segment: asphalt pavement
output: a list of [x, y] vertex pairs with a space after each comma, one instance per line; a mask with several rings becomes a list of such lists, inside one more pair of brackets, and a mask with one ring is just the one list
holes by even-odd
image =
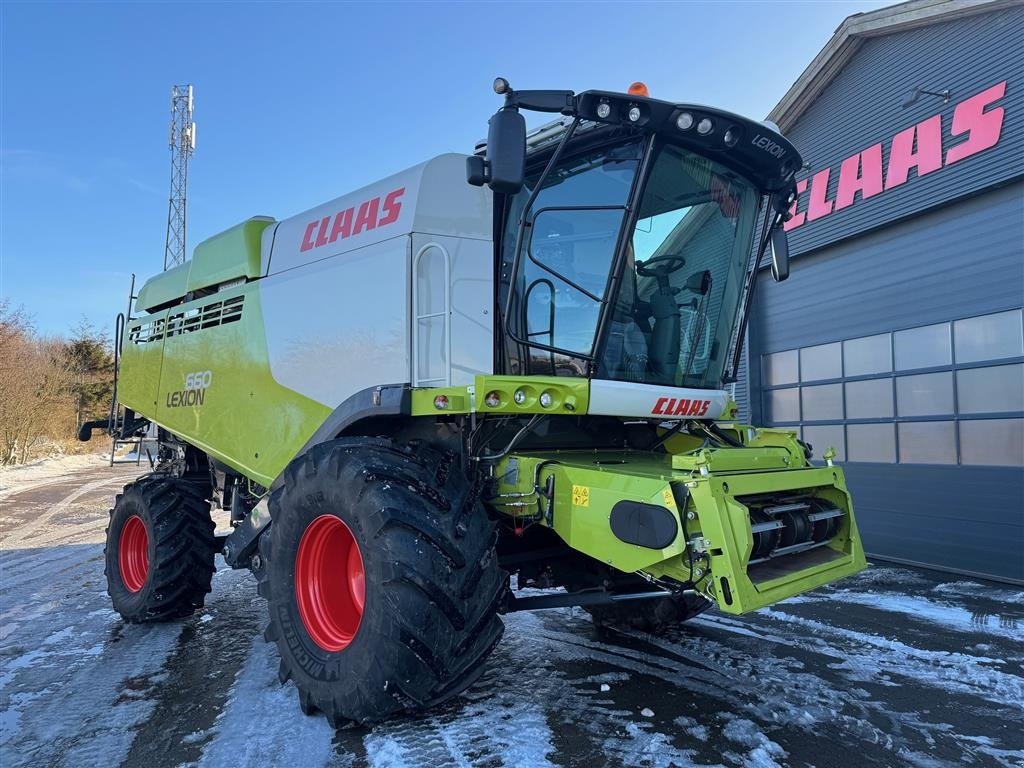
[[854, 578], [742, 618], [711, 611], [663, 638], [634, 634], [599, 634], [579, 608], [507, 615], [505, 636], [479, 682], [449, 705], [423, 716], [398, 718], [372, 728], [331, 729], [322, 718], [302, 716], [293, 684], [279, 685], [275, 650], [261, 639], [266, 610], [250, 574], [220, 566], [205, 608], [186, 622], [158, 625], [125, 625], [110, 607], [103, 574], [102, 537], [113, 494], [139, 471], [135, 466], [77, 472], [0, 496], [0, 765], [15, 766], [368, 766], [393, 768], [429, 766], [631, 766], [657, 768], [692, 766], [1024, 766], [1024, 589], [880, 563]]

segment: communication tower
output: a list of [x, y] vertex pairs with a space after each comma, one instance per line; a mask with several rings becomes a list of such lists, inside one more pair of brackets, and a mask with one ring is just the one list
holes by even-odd
[[172, 87], [171, 106], [171, 118], [169, 132], [169, 143], [171, 159], [171, 178], [164, 265], [165, 271], [186, 261], [187, 177], [188, 162], [196, 147], [196, 124], [193, 120], [193, 85], [176, 85]]

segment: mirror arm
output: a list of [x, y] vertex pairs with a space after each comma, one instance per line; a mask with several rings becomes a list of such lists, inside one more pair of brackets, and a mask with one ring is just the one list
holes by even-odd
[[[527, 218], [532, 207], [543, 187], [544, 183], [559, 160], [567, 143], [581, 122], [577, 116], [563, 135], [536, 182], [524, 207], [518, 223], [517, 230], [516, 250], [513, 259], [510, 275], [513, 281], [518, 276], [523, 248]], [[513, 291], [509, 290], [502, 318], [503, 326], [508, 329], [511, 320]]]
[[574, 91], [546, 90], [534, 90], [514, 91], [510, 89], [505, 94], [505, 107], [520, 108], [538, 112], [558, 113], [568, 116], [578, 116], [576, 97]]
[[728, 382], [735, 382], [743, 347], [743, 342], [748, 322], [750, 308], [752, 304], [761, 262], [770, 240], [770, 236], [773, 229], [781, 224], [782, 215], [769, 206], [765, 212], [761, 236], [756, 254], [749, 272], [746, 293], [744, 298], [740, 323], [737, 333], [735, 348], [730, 369], [723, 381]]
[[774, 280], [779, 283], [789, 278], [789, 252], [787, 236], [783, 226], [785, 222], [792, 218], [790, 211], [796, 198], [795, 187], [791, 187], [787, 196], [780, 193], [774, 194], [772, 202], [777, 215], [770, 231], [770, 240], [772, 256], [771, 272]]

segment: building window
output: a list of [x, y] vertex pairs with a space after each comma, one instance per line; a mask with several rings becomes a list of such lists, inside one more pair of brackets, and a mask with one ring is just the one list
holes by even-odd
[[818, 461], [831, 446], [835, 447], [837, 461], [945, 465], [978, 465], [1024, 467], [1024, 312], [1015, 310], [776, 352], [762, 356], [763, 387], [762, 402], [767, 424], [796, 428], [804, 441], [812, 444]]
[[949, 322], [894, 332], [893, 337], [895, 365], [897, 371], [946, 366], [952, 362], [950, 326]]
[[956, 423], [951, 421], [923, 421], [921, 422], [903, 422], [898, 424], [899, 452], [899, 462], [904, 463], [935, 464], [956, 464]]
[[961, 463], [971, 465], [1024, 466], [1024, 419], [1006, 419], [990, 420], [968, 420], [960, 422]]
[[887, 333], [843, 341], [843, 355], [844, 375], [849, 377], [892, 372], [892, 355], [891, 334]]
[[846, 461], [846, 449], [844, 431], [844, 426], [840, 424], [835, 425], [822, 425], [806, 426], [802, 428], [802, 440], [814, 447], [816, 456], [822, 457], [830, 446], [836, 449], [836, 461]]
[[842, 384], [828, 384], [801, 388], [802, 415], [803, 421], [817, 421], [842, 420], [844, 416]]
[[893, 395], [893, 386], [891, 378], [883, 378], [846, 382], [845, 387], [846, 412], [848, 419], [890, 419], [894, 416]]
[[871, 423], [869, 424], [851, 424], [847, 426], [848, 456], [849, 461], [892, 463], [896, 461], [895, 429], [893, 423]]
[[956, 363], [967, 363], [1024, 356], [1024, 329], [1022, 329], [1022, 313], [1019, 309], [1013, 311], [959, 320], [954, 323], [954, 332], [956, 352]]
[[842, 374], [842, 357], [841, 346], [839, 342], [799, 349], [800, 374], [800, 380], [805, 382], [819, 380], [840, 378]]
[[999, 366], [967, 369], [956, 371], [959, 412], [965, 414], [1001, 413], [1024, 411], [1024, 364], [1011, 364]]
[[954, 408], [952, 372], [945, 372], [896, 377], [897, 412], [900, 417], [943, 415], [952, 415]]
[[799, 388], [790, 388], [773, 390], [768, 393], [767, 404], [768, 418], [774, 424], [800, 422], [800, 411]]
[[798, 383], [799, 379], [799, 359], [797, 349], [764, 356], [763, 361], [763, 377], [766, 384], [773, 386]]

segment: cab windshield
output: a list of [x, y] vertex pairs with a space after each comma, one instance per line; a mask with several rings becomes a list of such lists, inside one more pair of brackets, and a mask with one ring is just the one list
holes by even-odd
[[662, 148], [644, 190], [637, 223], [628, 242], [621, 287], [614, 305], [605, 347], [599, 361], [598, 377], [678, 386], [717, 387], [721, 382], [751, 254], [754, 224], [760, 197], [753, 185], [707, 158], [671, 145]]
[[[669, 144], [659, 149], [641, 193], [637, 223], [627, 237], [621, 238], [643, 151], [640, 143], [630, 143], [567, 159], [549, 174], [527, 217], [518, 267], [513, 275], [513, 257], [521, 214], [538, 176], [513, 198], [506, 225], [503, 271], [510, 373], [570, 375], [679, 386], [708, 387], [720, 385], [748, 264], [759, 194], [750, 183], [703, 156]], [[621, 280], [611, 280], [615, 264], [621, 271]], [[625, 248], [624, 258], [616, 259], [619, 248]], [[597, 338], [603, 321], [607, 331]]]

